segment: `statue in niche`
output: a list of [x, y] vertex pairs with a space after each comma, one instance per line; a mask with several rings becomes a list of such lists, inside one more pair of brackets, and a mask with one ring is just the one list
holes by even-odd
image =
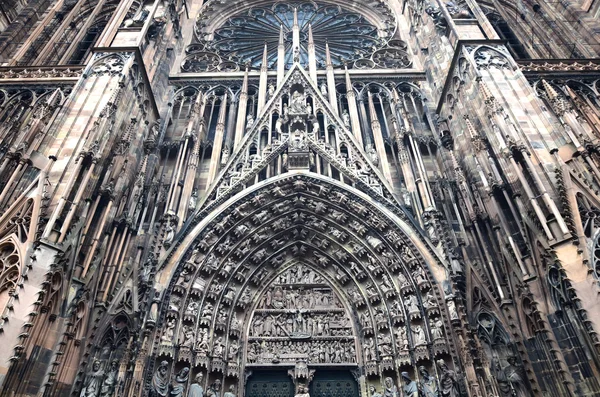
[[419, 397], [419, 395], [418, 386], [416, 382], [412, 380], [407, 372], [403, 372], [402, 371], [401, 376], [404, 382], [403, 391], [403, 396], [406, 397]]
[[369, 387], [370, 395], [372, 397], [384, 397], [380, 394], [382, 393], [377, 392], [376, 387], [374, 385], [370, 385]]
[[81, 397], [97, 397], [101, 389], [102, 381], [104, 374], [100, 360], [95, 360], [92, 365], [91, 369], [86, 375], [83, 384], [83, 388], [80, 394]]
[[173, 342], [174, 335], [175, 329], [175, 320], [170, 318], [167, 322], [165, 331], [161, 339], [164, 342]]
[[223, 346], [222, 337], [220, 336], [215, 340], [212, 353], [212, 357], [215, 358], [222, 358], [223, 356]]
[[368, 144], [365, 149], [367, 156], [374, 166], [377, 167], [379, 164], [379, 158], [373, 144]]
[[268, 86], [267, 98], [270, 99], [275, 95], [275, 88], [273, 84], [271, 82]]
[[235, 385], [231, 384], [233, 385], [230, 385], [229, 390], [226, 392], [225, 392], [223, 397], [236, 397], [235, 392]]
[[186, 347], [191, 349], [193, 347], [194, 339], [194, 334], [193, 327], [191, 326], [184, 325], [183, 327], [181, 343], [180, 346], [182, 347]]
[[440, 317], [436, 319], [430, 319], [430, 324], [431, 334], [433, 339], [443, 339], [444, 335], [443, 334], [443, 323]]
[[246, 119], [246, 130], [248, 130], [252, 127], [254, 123], [254, 119], [252, 115], [253, 114], [249, 114]]
[[421, 266], [417, 266], [417, 267], [413, 273], [412, 274], [414, 279], [417, 284], [423, 283], [427, 281], [425, 273]]
[[419, 325], [418, 325], [413, 328], [410, 329], [413, 333], [413, 341], [415, 346], [423, 345], [427, 344], [427, 342], [425, 332], [423, 328]]
[[440, 389], [442, 397], [458, 397], [459, 395], [457, 384], [457, 379], [456, 375], [454, 371], [449, 369], [444, 360], [440, 359], [435, 363], [438, 367], [438, 373], [440, 377], [439, 381]]
[[423, 306], [426, 308], [430, 308], [437, 307], [437, 302], [435, 298], [432, 293], [428, 293], [423, 303]]
[[392, 378], [387, 376], [384, 380], [384, 397], [400, 397], [398, 391], [397, 387]]
[[221, 381], [220, 379], [216, 379], [209, 387], [206, 393], [206, 397], [220, 397]]
[[524, 375], [521, 367], [517, 366], [516, 357], [512, 356], [507, 358], [508, 366], [502, 367], [498, 358], [494, 358], [492, 362], [492, 369], [497, 381], [502, 396], [513, 397], [522, 397], [530, 395], [525, 385], [525, 375]]
[[417, 312], [419, 311], [418, 304], [416, 296], [411, 294], [406, 297], [404, 301], [404, 304], [409, 313]]
[[401, 287], [404, 287], [409, 285], [408, 281], [405, 276], [401, 271], [398, 275], [398, 280]]
[[423, 366], [419, 366], [419, 372], [420, 376], [419, 385], [420, 390], [423, 397], [438, 397], [438, 392], [435, 377], [429, 374], [428, 370]]
[[199, 303], [193, 300], [191, 300], [188, 304], [188, 305], [185, 311], [185, 315], [194, 316], [194, 317], [198, 314], [199, 308]]
[[228, 354], [228, 360], [231, 361], [236, 360], [238, 355], [239, 349], [239, 344], [236, 340], [232, 340], [230, 343]]
[[188, 211], [190, 212], [194, 212], [196, 209], [198, 197], [198, 189], [194, 188], [190, 197], [189, 203], [188, 206]]
[[165, 235], [163, 243], [166, 247], [170, 246], [173, 241], [175, 233], [174, 225], [170, 222], [169, 222], [166, 227], [165, 231]]
[[404, 351], [408, 350], [408, 339], [407, 332], [404, 326], [400, 326], [397, 330], [396, 335], [397, 340], [398, 350], [403, 351]]
[[300, 62], [300, 50], [298, 46], [295, 46], [293, 50], [293, 61], [296, 62]]
[[176, 397], [183, 397], [184, 390], [186, 385], [188, 381], [190, 368], [188, 367], [183, 367], [175, 376], [173, 382], [171, 391], [169, 396]]
[[202, 386], [203, 374], [203, 373], [199, 372], [196, 376], [188, 392], [188, 396], [186, 397], [203, 397], [204, 391]]
[[459, 317], [456, 309], [455, 302], [451, 300], [448, 300], [447, 303], [448, 310], [450, 315], [450, 319], [453, 320], [459, 320]]
[[162, 361], [156, 371], [152, 379], [151, 386], [150, 396], [158, 396], [163, 397], [167, 396], [169, 388], [169, 384], [167, 376], [168, 368], [168, 361]]
[[206, 328], [200, 328], [199, 331], [199, 335], [196, 346], [196, 350], [198, 351], [200, 355], [206, 355], [208, 351], [209, 346], [208, 343], [208, 332]]
[[228, 146], [224, 146], [222, 150], [221, 162], [221, 166], [225, 166], [229, 160], [230, 154], [230, 149]]
[[102, 384], [100, 395], [101, 397], [105, 397], [112, 396], [115, 390], [117, 382], [118, 372], [118, 360], [113, 360], [110, 365], [107, 375]]
[[348, 128], [350, 127], [350, 117], [347, 110], [345, 109], [344, 108], [342, 115], [342, 119], [345, 127]]
[[293, 91], [290, 103], [290, 112], [297, 114], [305, 113], [306, 107], [306, 99], [305, 95], [297, 91]]
[[372, 338], [370, 338], [364, 343], [365, 359], [367, 361], [375, 361], [376, 359], [374, 348], [374, 342]]
[[298, 391], [297, 394], [293, 397], [310, 397], [310, 396], [306, 387], [307, 386], [301, 385], [298, 387]]

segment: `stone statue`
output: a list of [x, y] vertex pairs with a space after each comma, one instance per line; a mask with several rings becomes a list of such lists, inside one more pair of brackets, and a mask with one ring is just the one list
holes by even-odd
[[377, 392], [375, 386], [370, 384], [369, 389], [371, 397], [382, 397], [381, 393]]
[[187, 397], [203, 397], [204, 391], [202, 386], [203, 374], [203, 373], [199, 372], [196, 376], [193, 383], [191, 384]]
[[350, 117], [347, 110], [345, 109], [344, 108], [342, 115], [342, 119], [345, 127], [349, 128], [350, 126]]
[[83, 384], [83, 387], [80, 394], [81, 397], [97, 397], [101, 389], [102, 381], [104, 376], [104, 372], [101, 368], [101, 363], [99, 360], [95, 360], [92, 365], [92, 369], [86, 374]]
[[427, 343], [426, 338], [426, 336], [423, 328], [419, 325], [418, 325], [411, 329], [413, 332], [413, 341], [415, 346], [424, 345]]
[[206, 397], [220, 397], [221, 381], [220, 379], [216, 379], [213, 384], [210, 385], [206, 393]]
[[175, 234], [175, 230], [172, 224], [169, 222], [166, 227], [165, 231], [165, 235], [163, 243], [165, 246], [169, 246], [172, 242]]
[[175, 377], [173, 381], [172, 388], [170, 394], [173, 397], [183, 397], [184, 390], [188, 380], [190, 368], [188, 367], [183, 367]]
[[305, 112], [306, 100], [305, 96], [299, 92], [298, 91], [294, 91], [291, 98], [290, 105], [290, 111], [297, 114]]
[[424, 366], [420, 366], [419, 369], [420, 378], [419, 383], [420, 392], [423, 397], [437, 397], [438, 393], [437, 392], [437, 387], [435, 377], [429, 374], [428, 370]]
[[443, 337], [443, 323], [440, 317], [435, 320], [430, 318], [430, 324], [431, 334], [433, 339], [442, 339]]
[[298, 387], [298, 391], [295, 397], [310, 397], [310, 396], [306, 387], [307, 386], [301, 385]]
[[100, 395], [101, 397], [105, 397], [112, 396], [115, 390], [117, 382], [118, 372], [118, 360], [113, 360], [110, 365], [109, 371], [108, 371], [107, 375], [102, 384]]
[[268, 87], [268, 99], [270, 99], [274, 96], [275, 92], [275, 88], [273, 84], [271, 82]]
[[327, 90], [327, 86], [325, 82], [323, 82], [320, 87], [321, 94], [325, 97], [327, 97], [328, 92]]
[[523, 370], [517, 364], [516, 358], [511, 356], [507, 358], [508, 365], [502, 368], [500, 362], [496, 357], [492, 365], [496, 368], [492, 368], [497, 380], [500, 391], [502, 396], [513, 397], [522, 397], [530, 395], [525, 385]]
[[246, 125], [246, 130], [250, 129], [253, 125], [254, 123], [254, 119], [251, 113], [247, 116]]
[[447, 300], [447, 305], [451, 321], [452, 320], [459, 320], [459, 317], [456, 309], [455, 302], [451, 300]]
[[375, 145], [369, 144], [368, 144], [365, 149], [367, 155], [373, 164], [373, 165], [377, 167], [379, 163], [379, 158], [374, 146]]
[[224, 397], [236, 397], [235, 390], [235, 385], [231, 384], [228, 391], [224, 393]]
[[419, 397], [418, 387], [416, 382], [412, 380], [407, 372], [403, 372], [402, 371], [401, 376], [404, 381], [403, 392], [403, 396], [406, 397]]
[[169, 385], [167, 374], [168, 370], [168, 361], [162, 361], [156, 371], [152, 379], [151, 385], [150, 396], [157, 396], [164, 397], [168, 395]]
[[457, 382], [456, 375], [454, 371], [449, 369], [444, 360], [440, 359], [436, 363], [438, 367], [438, 371], [440, 378], [439, 385], [442, 397], [458, 397], [459, 393], [457, 387]]
[[398, 391], [397, 387], [392, 378], [387, 376], [384, 380], [384, 397], [400, 397]]

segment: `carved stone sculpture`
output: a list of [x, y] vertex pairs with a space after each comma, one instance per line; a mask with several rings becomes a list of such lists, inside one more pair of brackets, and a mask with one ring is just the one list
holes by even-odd
[[168, 361], [162, 361], [156, 371], [152, 379], [151, 385], [150, 396], [152, 397], [156, 397], [158, 396], [163, 397], [167, 396], [169, 389], [169, 383], [167, 375], [168, 369]]
[[230, 385], [229, 390], [226, 392], [225, 392], [223, 397], [236, 397], [235, 390], [235, 385], [231, 384], [233, 385]]
[[216, 379], [209, 387], [206, 393], [206, 397], [220, 397], [221, 384], [221, 380], [220, 379]]
[[384, 381], [384, 397], [400, 397], [398, 391], [397, 387], [392, 378], [390, 377], [386, 377]]
[[184, 367], [178, 372], [174, 378], [171, 391], [169, 396], [176, 397], [182, 397], [189, 377], [189, 371], [190, 371], [189, 367]]
[[102, 381], [104, 376], [104, 372], [101, 368], [101, 363], [99, 360], [95, 360], [92, 365], [92, 369], [86, 374], [83, 384], [82, 390], [80, 394], [81, 397], [97, 397], [101, 389]]
[[503, 396], [507, 396], [522, 397], [530, 395], [525, 384], [525, 375], [524, 375], [521, 367], [517, 366], [516, 358], [511, 356], [507, 358], [508, 366], [502, 367], [499, 360], [495, 359], [493, 363], [493, 371], [498, 383], [498, 386]]
[[203, 397], [204, 393], [203, 386], [202, 388], [203, 373], [199, 372], [194, 379], [194, 381], [190, 387], [187, 397]]
[[439, 359], [436, 363], [438, 367], [438, 371], [440, 378], [440, 392], [443, 397], [458, 397], [459, 395], [457, 387], [457, 380], [455, 372], [452, 370], [450, 370], [443, 360]]
[[118, 370], [118, 360], [113, 360], [110, 365], [107, 375], [102, 384], [100, 395], [102, 397], [107, 397], [112, 396], [115, 390], [117, 382]]
[[298, 392], [296, 393], [295, 397], [310, 397], [310, 396], [307, 389], [304, 385], [300, 385], [298, 388]]
[[375, 386], [370, 384], [369, 389], [371, 397], [382, 397], [381, 393], [377, 392]]
[[407, 372], [403, 372], [402, 371], [401, 376], [404, 382], [403, 391], [403, 396], [406, 397], [419, 397], [418, 386], [416, 382], [412, 380]]
[[419, 366], [419, 372], [420, 376], [419, 385], [420, 390], [423, 397], [438, 397], [437, 386], [436, 381], [434, 376], [430, 375], [428, 371], [424, 366]]

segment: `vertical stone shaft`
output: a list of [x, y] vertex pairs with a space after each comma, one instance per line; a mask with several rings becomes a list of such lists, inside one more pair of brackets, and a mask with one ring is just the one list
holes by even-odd
[[315, 47], [312, 30], [312, 27], [309, 23], [308, 38], [308, 58], [309, 74], [313, 82], [317, 85], [317, 73], [316, 56]]
[[210, 166], [206, 185], [208, 189], [214, 180], [217, 174], [220, 162], [223, 141], [223, 137], [225, 128], [225, 121], [227, 105], [227, 92], [223, 96], [221, 103], [221, 106], [216, 127]]
[[260, 73], [259, 84], [259, 88], [258, 105], [256, 118], [260, 117], [262, 111], [266, 103], [267, 86], [268, 82], [267, 83], [268, 61], [268, 56], [267, 43], [265, 43], [264, 48], [261, 68]]
[[371, 127], [375, 145], [377, 151], [382, 172], [385, 178], [392, 184], [393, 184], [392, 178], [383, 138], [380, 124], [371, 92], [368, 92], [368, 101], [369, 111], [371, 122]]
[[[248, 96], [248, 68], [246, 68], [238, 102], [238, 110], [235, 130], [234, 145], [234, 153], [238, 148], [240, 143], [244, 135], [245, 130], [246, 116]], [[281, 60], [277, 61], [281, 63]]]
[[329, 98], [329, 101], [333, 110], [336, 115], [339, 115], [339, 108], [337, 102], [337, 98], [335, 82], [334, 70], [329, 49], [328, 43], [326, 43], [326, 66], [327, 86]]
[[352, 85], [347, 67], [345, 68], [346, 90], [346, 94], [351, 124], [352, 132], [360, 147], [363, 148], [363, 142], [360, 125], [360, 122], [356, 100], [356, 95]]

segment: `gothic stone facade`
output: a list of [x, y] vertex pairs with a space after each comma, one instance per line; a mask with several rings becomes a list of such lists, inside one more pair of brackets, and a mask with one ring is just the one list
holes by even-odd
[[533, 1], [355, 0], [18, 0], [0, 4], [0, 394], [4, 396], [103, 396], [317, 397], [600, 396], [600, 71], [596, 1], [537, 3]]

